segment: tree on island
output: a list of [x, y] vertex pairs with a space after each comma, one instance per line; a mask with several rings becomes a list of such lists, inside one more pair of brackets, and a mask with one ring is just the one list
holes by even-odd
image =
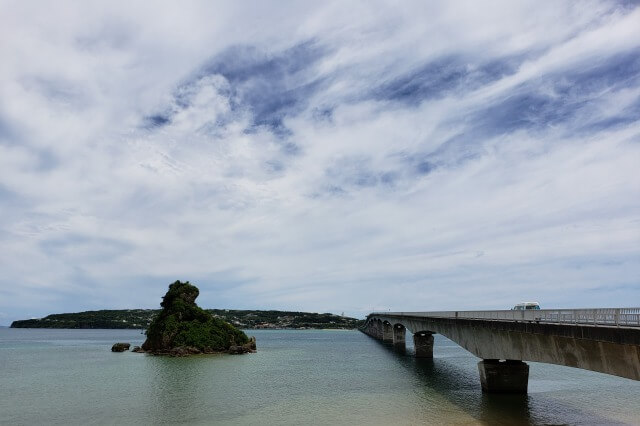
[[188, 282], [175, 281], [169, 288], [161, 303], [162, 311], [151, 323], [146, 332], [147, 338], [142, 347], [143, 351], [160, 354], [183, 355], [202, 353], [214, 353], [218, 352], [243, 353], [255, 350], [255, 339], [249, 339], [245, 333], [232, 325], [220, 319], [216, 318], [196, 305], [195, 300], [199, 294], [198, 288]]

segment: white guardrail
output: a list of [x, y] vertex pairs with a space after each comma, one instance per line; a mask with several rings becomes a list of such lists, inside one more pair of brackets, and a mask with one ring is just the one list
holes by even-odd
[[512, 310], [476, 311], [452, 311], [430, 312], [378, 312], [370, 314], [383, 316], [388, 315], [453, 318], [476, 319], [511, 321], [522, 321], [577, 324], [586, 325], [627, 326], [640, 327], [640, 308], [599, 308], [597, 309], [570, 309]]

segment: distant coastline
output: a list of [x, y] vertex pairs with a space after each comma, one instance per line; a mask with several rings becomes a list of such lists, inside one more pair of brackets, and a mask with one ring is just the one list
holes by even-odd
[[[247, 329], [355, 329], [362, 325], [364, 320], [327, 313], [314, 313], [290, 311], [263, 310], [243, 310], [207, 309], [213, 316], [224, 320], [240, 328]], [[152, 320], [160, 311], [156, 309], [131, 309], [127, 310], [103, 310], [72, 313], [53, 314], [39, 319], [16, 320], [11, 324], [10, 328], [43, 328], [66, 329], [146, 329]]]

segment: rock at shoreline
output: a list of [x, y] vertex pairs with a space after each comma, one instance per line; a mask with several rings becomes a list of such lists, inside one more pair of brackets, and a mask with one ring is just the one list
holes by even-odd
[[[255, 351], [255, 338], [249, 339], [246, 334], [232, 325], [220, 319], [216, 318], [196, 305], [195, 300], [199, 294], [199, 289], [188, 282], [175, 281], [169, 288], [161, 304], [162, 310], [149, 326], [146, 332], [147, 338], [138, 352], [145, 352], [158, 355], [185, 356], [204, 353], [245, 353]], [[231, 352], [229, 348], [240, 346], [244, 351], [236, 349]]]
[[240, 345], [233, 345], [228, 349], [228, 353], [231, 354], [243, 354], [247, 352], [244, 346]]
[[112, 346], [111, 351], [114, 352], [123, 352], [129, 350], [130, 346], [130, 343], [116, 343]]
[[227, 353], [232, 354], [256, 353], [256, 344], [255, 337], [252, 336], [246, 344], [240, 345], [233, 345], [229, 347]]
[[133, 347], [132, 352], [140, 353], [145, 352], [140, 346], [134, 346], [134, 349]]
[[185, 356], [204, 353], [202, 351], [195, 347], [189, 346], [187, 347], [178, 347], [174, 348], [169, 351], [169, 355], [174, 356]]

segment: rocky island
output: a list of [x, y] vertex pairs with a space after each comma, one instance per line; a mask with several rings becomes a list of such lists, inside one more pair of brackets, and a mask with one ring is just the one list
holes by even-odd
[[196, 305], [195, 300], [199, 294], [198, 288], [188, 282], [175, 281], [169, 288], [161, 303], [162, 311], [153, 319], [146, 332], [147, 338], [141, 348], [134, 348], [135, 352], [180, 356], [205, 353], [229, 353], [238, 354], [256, 351], [255, 337], [250, 339], [243, 331], [220, 319], [216, 318]]

